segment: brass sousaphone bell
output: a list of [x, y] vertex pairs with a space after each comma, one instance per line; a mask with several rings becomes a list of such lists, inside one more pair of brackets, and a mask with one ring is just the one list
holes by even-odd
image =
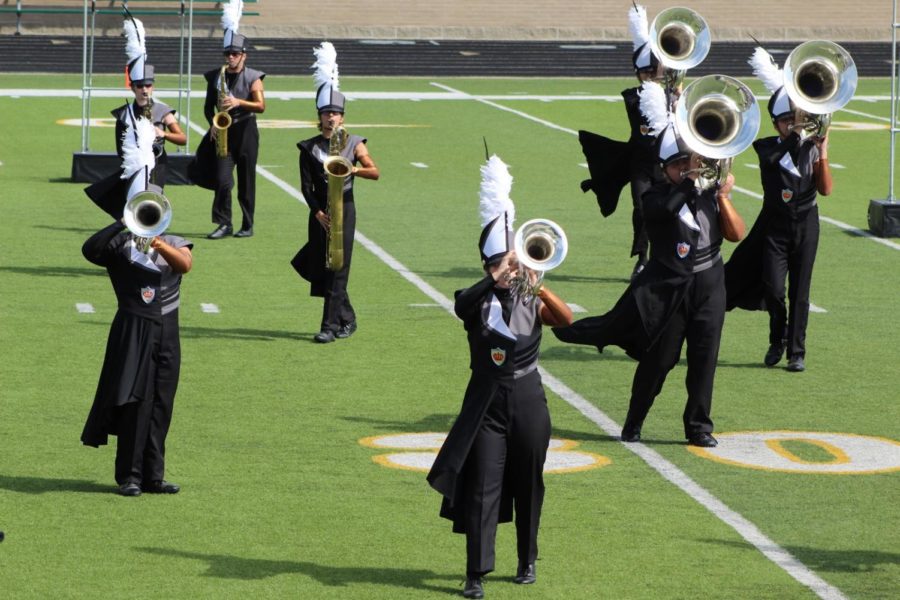
[[686, 71], [700, 64], [708, 54], [711, 44], [711, 37], [709, 28], [703, 17], [693, 10], [682, 7], [674, 7], [661, 11], [651, 22], [649, 30], [649, 46], [665, 69], [665, 87], [670, 91], [679, 86], [683, 80]]
[[724, 179], [730, 170], [732, 159], [752, 144], [758, 132], [760, 124], [760, 110], [754, 95], [747, 85], [732, 77], [717, 74], [702, 77], [692, 82], [685, 88], [676, 105], [675, 112], [675, 126], [678, 133], [691, 150], [701, 156], [700, 186], [705, 189]]
[[799, 45], [790, 53], [783, 68], [784, 88], [794, 106], [799, 111], [797, 124], [802, 126], [807, 135], [825, 136], [831, 120], [831, 114], [846, 105], [854, 95], [858, 81], [857, 69], [851, 56], [844, 48], [830, 41], [814, 40]]

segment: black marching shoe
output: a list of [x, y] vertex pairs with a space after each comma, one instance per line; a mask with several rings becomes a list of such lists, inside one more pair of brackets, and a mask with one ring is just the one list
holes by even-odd
[[771, 344], [764, 358], [764, 364], [768, 367], [773, 367], [780, 361], [784, 352], [784, 346], [779, 344]]
[[357, 325], [356, 321], [342, 325], [335, 335], [336, 338], [341, 339], [345, 339], [350, 337], [357, 329]]
[[151, 482], [148, 484], [142, 485], [142, 489], [145, 493], [158, 494], [177, 494], [180, 490], [180, 486], [174, 483], [163, 480], [156, 480]]
[[717, 440], [709, 433], [701, 432], [692, 434], [688, 439], [688, 445], [707, 448], [717, 447]]
[[235, 233], [234, 232], [234, 237], [239, 238], [247, 238], [253, 236], [253, 228], [245, 228], [247, 229], [242, 229]]
[[621, 441], [626, 442], [639, 442], [641, 438], [641, 429], [639, 426], [635, 426], [626, 424], [623, 428], [621, 435]]
[[483, 580], [479, 577], [467, 577], [462, 595], [466, 598], [480, 599], [484, 597]]
[[232, 226], [228, 225], [219, 225], [214, 231], [207, 235], [207, 239], [220, 239], [226, 236], [232, 235], [233, 231]]
[[127, 482], [120, 485], [117, 489], [117, 493], [122, 496], [131, 497], [140, 496], [142, 492], [141, 493], [141, 488], [137, 483], [133, 482]]
[[517, 584], [534, 584], [536, 580], [535, 563], [522, 563], [520, 562], [517, 570], [517, 574], [513, 581]]
[[313, 338], [316, 343], [329, 343], [335, 341], [335, 335], [332, 331], [328, 330], [323, 330], [318, 333]]
[[789, 372], [801, 372], [805, 370], [805, 365], [803, 356], [795, 356], [790, 359], [786, 368]]

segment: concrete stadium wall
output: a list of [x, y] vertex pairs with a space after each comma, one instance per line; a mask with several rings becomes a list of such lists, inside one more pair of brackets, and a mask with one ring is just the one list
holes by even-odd
[[[289, 37], [334, 39], [359, 38], [392, 39], [591, 40], [628, 40], [627, 17], [630, 1], [576, 0], [330, 0], [324, 3], [295, 0], [261, 0], [256, 3], [245, 3], [245, 11], [259, 12], [258, 16], [245, 16], [240, 29], [249, 37]], [[701, 14], [708, 22], [715, 40], [748, 40], [751, 35], [762, 41], [825, 39], [840, 41], [887, 41], [891, 40], [894, 0], [869, 0], [859, 3], [846, 0], [680, 0], [644, 0], [650, 18], [664, 8], [677, 5], [688, 6]], [[82, 32], [82, 15], [24, 14], [21, 20], [21, 33], [74, 34]], [[149, 35], [178, 35], [178, 17], [141, 16]], [[194, 22], [195, 37], [217, 37], [222, 34], [217, 16], [197, 16]], [[113, 14], [97, 16], [97, 34], [115, 36], [121, 33], [121, 17]], [[84, 7], [84, 0], [22, 0], [26, 8], [62, 7], [71, 9]], [[161, 0], [154, 2], [131, 2], [134, 12], [147, 7], [175, 9], [179, 2]], [[16, 32], [15, 13], [0, 13], [0, 35]], [[222, 3], [194, 0], [195, 10], [219, 9]], [[96, 0], [98, 8], [115, 9], [122, 3], [112, 0]], [[0, 7], [13, 8], [16, 0], [0, 0]]]

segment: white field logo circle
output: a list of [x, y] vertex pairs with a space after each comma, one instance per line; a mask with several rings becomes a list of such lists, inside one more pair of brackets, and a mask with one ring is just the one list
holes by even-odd
[[[358, 442], [363, 446], [380, 449], [395, 449], [403, 451], [372, 456], [372, 460], [383, 466], [394, 468], [427, 472], [431, 467], [446, 437], [446, 433], [425, 432], [421, 433], [403, 433], [363, 438]], [[610, 459], [605, 456], [573, 449], [578, 446], [578, 442], [572, 440], [552, 438], [550, 442], [543, 473], [559, 473], [579, 471], [603, 467], [611, 463]]]
[[[716, 433], [719, 444], [716, 448], [701, 448], [688, 446], [689, 451], [699, 456], [723, 463], [755, 469], [797, 473], [842, 474], [861, 474], [882, 473], [900, 470], [900, 443], [884, 438], [842, 433], [792, 431], [751, 431], [751, 432]], [[809, 459], [812, 454], [817, 459]]]

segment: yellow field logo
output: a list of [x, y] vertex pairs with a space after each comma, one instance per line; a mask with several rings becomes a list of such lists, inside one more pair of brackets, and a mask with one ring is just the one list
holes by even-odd
[[[373, 456], [371, 460], [385, 467], [425, 472], [429, 471], [437, 454], [446, 437], [446, 433], [425, 432], [421, 433], [402, 433], [362, 438], [359, 443], [364, 446], [379, 449], [393, 449], [401, 451]], [[578, 442], [572, 440], [553, 438], [550, 442], [543, 473], [567, 473], [603, 467], [610, 464], [611, 460], [605, 456], [573, 449], [578, 446]]]
[[795, 473], [839, 474], [866, 474], [890, 472], [900, 470], [900, 443], [884, 438], [842, 433], [791, 431], [750, 431], [746, 432], [716, 433], [720, 445], [714, 448], [703, 448], [688, 446], [689, 451], [704, 458], [727, 464], [756, 469]]

